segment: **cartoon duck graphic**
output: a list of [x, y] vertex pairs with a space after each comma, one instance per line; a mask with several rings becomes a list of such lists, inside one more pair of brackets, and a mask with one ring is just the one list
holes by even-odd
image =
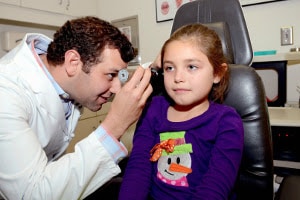
[[153, 162], [158, 161], [157, 168], [158, 168], [157, 177], [162, 181], [167, 184], [178, 186], [188, 187], [187, 175], [192, 172], [191, 165], [191, 158], [190, 153], [192, 153], [192, 144], [186, 144], [184, 139], [185, 131], [180, 131], [178, 132], [168, 132], [160, 133], [160, 143], [155, 145], [150, 152], [152, 156], [150, 160]]

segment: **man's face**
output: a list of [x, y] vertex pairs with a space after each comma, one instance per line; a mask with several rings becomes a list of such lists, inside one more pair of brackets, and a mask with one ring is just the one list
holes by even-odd
[[101, 62], [91, 67], [89, 75], [81, 70], [76, 78], [75, 84], [76, 86], [73, 91], [72, 98], [74, 99], [82, 105], [93, 111], [97, 111], [102, 108], [102, 104], [106, 103], [113, 94], [120, 90], [121, 86], [121, 83], [118, 77], [118, 72], [123, 69], [127, 67], [127, 63], [124, 62], [121, 58], [119, 51], [116, 49], [105, 48], [101, 56]]

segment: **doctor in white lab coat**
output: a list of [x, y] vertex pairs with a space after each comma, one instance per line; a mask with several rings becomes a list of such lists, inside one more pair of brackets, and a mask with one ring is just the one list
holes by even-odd
[[[122, 87], [118, 77], [118, 72], [127, 67], [127, 63], [134, 57], [131, 45], [126, 37], [108, 23], [97, 18], [86, 17], [69, 21], [55, 33], [53, 41], [41, 34], [27, 34], [21, 43], [0, 60], [0, 196], [6, 199], [57, 199], [62, 200], [83, 199], [120, 172], [117, 162], [127, 155], [127, 150], [118, 140], [130, 125], [137, 120], [146, 101], [152, 90], [149, 84], [151, 71], [139, 67], [131, 80]], [[74, 153], [63, 154], [74, 134], [75, 127], [80, 116], [80, 111], [83, 105], [93, 111], [101, 109], [102, 104], [107, 102], [112, 93], [116, 93], [107, 117], [99, 127], [76, 145]], [[50, 52], [47, 46], [51, 43]]]

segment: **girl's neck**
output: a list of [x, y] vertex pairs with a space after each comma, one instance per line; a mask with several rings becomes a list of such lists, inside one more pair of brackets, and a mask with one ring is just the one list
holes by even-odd
[[168, 108], [167, 115], [168, 120], [174, 122], [180, 122], [189, 120], [198, 116], [202, 114], [209, 109], [209, 102], [208, 100], [199, 104], [186, 106], [181, 106], [177, 105], [171, 106]]

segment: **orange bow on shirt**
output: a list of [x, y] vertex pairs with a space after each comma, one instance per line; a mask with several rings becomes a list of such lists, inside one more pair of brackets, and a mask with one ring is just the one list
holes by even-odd
[[167, 139], [169, 140], [165, 140], [157, 144], [152, 148], [150, 152], [151, 156], [150, 161], [155, 162], [159, 159], [162, 153], [162, 150], [164, 150], [168, 153], [172, 153], [174, 150], [175, 145], [176, 141], [175, 139]]

